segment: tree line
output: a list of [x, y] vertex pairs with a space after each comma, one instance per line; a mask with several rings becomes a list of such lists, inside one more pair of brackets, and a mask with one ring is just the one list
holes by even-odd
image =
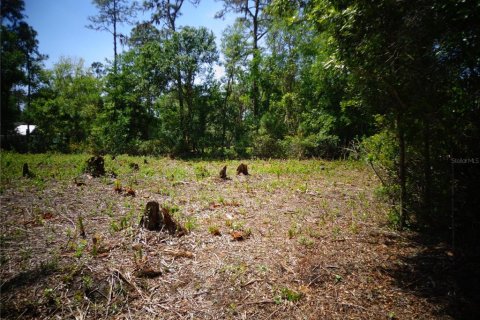
[[[474, 235], [479, 227], [478, 207], [480, 140], [480, 4], [473, 0], [456, 1], [442, 0], [397, 1], [333, 0], [223, 0], [223, 8], [216, 16], [236, 15], [235, 23], [224, 30], [219, 49], [211, 30], [177, 25], [185, 0], [147, 0], [140, 4], [124, 0], [93, 0], [99, 14], [89, 18], [89, 28], [109, 32], [113, 35], [114, 61], [85, 66], [81, 60], [61, 59], [49, 70], [43, 69], [35, 31], [25, 23], [22, 15], [23, 1], [2, 1], [2, 134], [9, 132], [17, 120], [38, 125], [37, 136], [31, 143], [32, 150], [44, 151], [146, 154], [157, 155], [214, 157], [309, 158], [364, 157], [383, 182], [382, 193], [392, 200], [392, 221], [402, 228], [412, 224], [422, 227], [432, 227], [450, 234], [452, 242]], [[117, 32], [120, 23], [133, 23], [132, 32], [126, 36]], [[135, 13], [145, 9], [149, 14], [147, 21], [135, 21]], [[214, 67], [220, 63], [226, 72], [220, 80], [214, 76]], [[117, 52], [118, 43], [127, 47], [121, 54]]]

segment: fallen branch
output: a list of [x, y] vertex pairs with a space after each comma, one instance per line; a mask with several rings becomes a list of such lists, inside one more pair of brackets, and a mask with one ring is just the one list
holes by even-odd
[[337, 303], [343, 306], [351, 307], [360, 309], [366, 311], [368, 310], [365, 307], [358, 305], [347, 303]]

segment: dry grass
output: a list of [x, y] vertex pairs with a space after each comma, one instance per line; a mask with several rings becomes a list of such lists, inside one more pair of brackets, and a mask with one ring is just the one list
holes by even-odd
[[[293, 161], [248, 161], [250, 176], [235, 176], [236, 162], [227, 162], [230, 181], [216, 178], [224, 162], [192, 162], [149, 158], [145, 165], [143, 159], [123, 156], [106, 160], [107, 171], [116, 171], [117, 178], [90, 178], [83, 176], [74, 180], [87, 156], [36, 156], [24, 157], [8, 154], [2, 156], [1, 215], [1, 318], [154, 319], [433, 319], [447, 315], [448, 301], [418, 293], [418, 284], [426, 284], [423, 278], [400, 282], [398, 271], [409, 269], [406, 260], [421, 253], [426, 248], [410, 239], [411, 234], [394, 232], [385, 227], [386, 205], [372, 195], [379, 183], [368, 168], [357, 162]], [[137, 227], [146, 203], [155, 200], [167, 207], [190, 233], [178, 239], [161, 232], [148, 232]], [[28, 162], [36, 178], [20, 178], [23, 161]], [[135, 190], [135, 197], [115, 192], [118, 185]], [[234, 241], [231, 234], [235, 231], [243, 232], [243, 241]], [[80, 236], [79, 216], [83, 222], [86, 238]], [[131, 162], [139, 163], [140, 171], [131, 170]], [[158, 272], [150, 278], [145, 270]], [[449, 250], [440, 248], [447, 255]]]

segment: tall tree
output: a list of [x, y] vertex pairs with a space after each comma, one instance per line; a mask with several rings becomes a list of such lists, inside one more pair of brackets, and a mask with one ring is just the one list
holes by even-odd
[[126, 23], [132, 23], [132, 20], [135, 16], [137, 8], [137, 4], [134, 0], [131, 4], [129, 0], [93, 0], [92, 2], [98, 10], [98, 15], [87, 17], [92, 24], [86, 25], [87, 28], [98, 31], [105, 31], [111, 33], [113, 37], [114, 55], [113, 66], [114, 64], [114, 73], [117, 73], [117, 40], [126, 38], [123, 34], [118, 32], [118, 27]]
[[225, 77], [223, 80], [225, 83], [224, 88], [224, 100], [222, 104], [221, 119], [221, 144], [222, 148], [227, 147], [227, 130], [229, 126], [234, 131], [233, 135], [238, 142], [241, 129], [243, 126], [242, 121], [245, 115], [245, 109], [243, 105], [239, 100], [239, 96], [235, 94], [235, 90], [239, 88], [243, 79], [244, 70], [247, 68], [247, 59], [250, 53], [250, 45], [248, 42], [248, 35], [244, 33], [245, 29], [241, 21], [236, 21], [233, 26], [228, 27], [223, 34], [221, 48], [224, 57]]
[[224, 5], [223, 9], [216, 14], [216, 18], [222, 18], [229, 12], [244, 15], [240, 19], [245, 21], [250, 31], [252, 42], [252, 58], [251, 69], [252, 83], [251, 94], [254, 116], [260, 116], [260, 95], [259, 78], [260, 76], [259, 69], [261, 54], [259, 47], [259, 42], [267, 32], [267, 27], [269, 19], [265, 12], [268, 5], [271, 1], [269, 0], [223, 0]]
[[[150, 22], [158, 25], [162, 25], [171, 32], [175, 32], [177, 29], [177, 18], [181, 16], [181, 9], [185, 1], [186, 0], [144, 0], [144, 8], [152, 12]], [[188, 1], [194, 5], [198, 5], [201, 0], [190, 0]]]
[[[3, 0], [0, 7], [1, 13], [1, 65], [0, 69], [1, 87], [1, 131], [2, 135], [12, 131], [15, 121], [19, 120], [21, 110], [20, 106], [24, 104], [28, 104], [38, 74], [41, 68], [41, 61], [46, 58], [38, 52], [37, 32], [24, 21], [24, 0]], [[27, 92], [23, 92], [26, 88]]]
[[166, 43], [166, 50], [175, 66], [174, 75], [176, 89], [179, 94], [180, 113], [182, 121], [183, 137], [183, 142], [187, 152], [195, 151], [196, 147], [195, 139], [191, 136], [192, 129], [195, 104], [195, 98], [197, 94], [195, 85], [196, 81], [203, 82], [208, 81], [208, 77], [212, 77], [212, 67], [214, 62], [218, 60], [218, 54], [216, 49], [215, 38], [212, 32], [204, 28], [197, 29], [189, 27], [185, 27], [178, 32], [173, 34], [173, 38]]
[[[167, 38], [166, 46], [167, 50], [172, 50], [173, 55], [170, 55], [172, 66], [174, 85], [177, 96], [179, 108], [179, 113], [182, 131], [182, 140], [184, 151], [188, 152], [194, 147], [192, 138], [189, 131], [192, 124], [192, 114], [194, 92], [193, 91], [194, 86], [193, 82], [197, 73], [201, 71], [202, 66], [210, 65], [217, 59], [215, 45], [213, 35], [203, 28], [197, 29], [187, 27], [179, 31], [177, 24], [177, 20], [181, 15], [181, 9], [185, 1], [183, 0], [145, 0], [144, 7], [152, 12], [150, 22], [159, 25], [163, 25], [163, 31]], [[189, 0], [194, 5], [198, 5], [201, 0]]]

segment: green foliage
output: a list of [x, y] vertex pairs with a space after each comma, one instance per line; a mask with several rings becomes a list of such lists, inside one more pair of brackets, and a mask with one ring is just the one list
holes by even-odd
[[397, 202], [399, 199], [399, 184], [397, 172], [395, 170], [395, 163], [399, 160], [397, 159], [398, 153], [398, 147], [394, 136], [390, 130], [384, 130], [363, 140], [362, 145], [362, 150], [365, 160], [371, 165], [382, 182], [382, 189], [379, 193], [386, 195]]
[[197, 179], [202, 179], [207, 177], [211, 175], [210, 174], [206, 167], [204, 165], [198, 164], [194, 166], [194, 172]]
[[281, 147], [281, 141], [278, 140], [272, 137], [268, 134], [264, 133], [265, 134], [260, 134], [256, 136], [254, 141], [253, 156], [261, 158], [278, 158], [284, 155], [283, 151]]
[[76, 243], [74, 247], [75, 251], [74, 255], [76, 258], [80, 258], [82, 257], [84, 252], [87, 247], [88, 244], [86, 240], [82, 239], [77, 243]]
[[63, 58], [49, 71], [45, 71], [44, 77], [47, 81], [46, 86], [38, 92], [38, 96], [25, 111], [26, 115], [34, 120], [38, 127], [35, 133], [40, 136], [35, 147], [39, 150], [53, 150], [67, 152], [79, 152], [85, 149], [86, 141], [92, 130], [92, 125], [101, 105], [100, 95], [101, 87], [99, 80], [95, 78], [89, 70], [84, 68], [82, 59], [77, 61], [71, 59]]
[[275, 298], [276, 303], [281, 303], [282, 299], [283, 300], [291, 302], [298, 302], [303, 297], [302, 293], [284, 286], [284, 288], [279, 289], [279, 294]]
[[221, 235], [219, 226], [215, 225], [210, 225], [208, 228], [208, 232], [213, 235]]
[[[408, 214], [417, 213], [410, 218], [421, 226], [430, 226], [446, 232], [457, 229], [462, 230], [462, 238], [477, 238], [473, 226], [478, 224], [478, 215], [473, 213], [478, 206], [478, 198], [472, 194], [478, 187], [478, 172], [472, 165], [457, 166], [455, 187], [466, 201], [459, 203], [446, 191], [452, 188], [451, 165], [447, 156], [455, 158], [471, 158], [479, 153], [478, 135], [479, 125], [471, 120], [478, 115], [478, 89], [473, 89], [472, 84], [479, 82], [478, 61], [471, 58], [479, 54], [478, 40], [471, 37], [478, 32], [478, 27], [472, 23], [480, 18], [479, 6], [470, 1], [379, 2], [351, 1], [347, 3], [333, 0], [316, 2], [306, 13], [306, 17], [316, 25], [318, 31], [328, 34], [335, 49], [334, 54], [335, 61], [340, 61], [349, 72], [348, 82], [349, 92], [355, 93], [350, 102], [341, 105], [361, 106], [372, 115], [379, 115], [380, 122], [378, 133], [367, 140], [364, 145], [368, 160], [374, 165], [398, 208], [400, 226], [404, 226]], [[449, 216], [457, 212], [456, 225], [451, 225]], [[450, 213], [448, 201], [453, 201], [455, 208]]]
[[193, 216], [188, 216], [185, 221], [184, 226], [188, 233], [189, 232], [190, 232], [196, 228], [197, 228], [198, 224], [197, 219]]
[[[15, 122], [21, 120], [31, 121], [33, 119], [22, 119], [20, 105], [25, 103], [28, 105], [30, 100], [34, 95], [37, 89], [41, 67], [41, 62], [45, 57], [39, 53], [38, 48], [37, 32], [28, 24], [24, 21], [25, 17], [23, 13], [25, 5], [24, 0], [5, 0], [0, 3], [1, 21], [1, 38], [0, 77], [1, 83], [0, 87], [1, 93], [1, 135], [13, 133]], [[2, 148], [9, 147], [8, 141], [2, 141]]]
[[298, 240], [299, 243], [304, 246], [308, 248], [312, 247], [314, 244], [315, 243], [314, 240], [306, 236], [300, 236]]

